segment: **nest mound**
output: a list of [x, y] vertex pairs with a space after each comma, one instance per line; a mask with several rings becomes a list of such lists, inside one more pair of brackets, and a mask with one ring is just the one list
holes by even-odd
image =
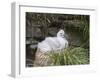
[[69, 48], [61, 50], [56, 51], [44, 52], [42, 52], [39, 48], [36, 53], [36, 57], [34, 62], [34, 66], [53, 66], [68, 65], [76, 65], [89, 64], [90, 60], [89, 62], [89, 53], [87, 52], [90, 52], [86, 49], [79, 47], [75, 47], [77, 48]]

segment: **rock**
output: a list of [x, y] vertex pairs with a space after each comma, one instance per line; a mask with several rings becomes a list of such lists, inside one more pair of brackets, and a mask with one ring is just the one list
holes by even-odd
[[50, 59], [48, 55], [48, 53], [43, 52], [39, 49], [37, 49], [37, 50], [34, 63], [34, 67], [41, 66], [51, 66], [52, 65], [52, 61]]
[[33, 37], [38, 38], [42, 36], [42, 32], [41, 32], [40, 28], [36, 28], [38, 27], [34, 28], [33, 29], [33, 34], [32, 32], [33, 36]]

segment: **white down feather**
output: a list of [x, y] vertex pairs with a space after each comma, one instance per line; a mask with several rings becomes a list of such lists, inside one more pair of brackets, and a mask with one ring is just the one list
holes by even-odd
[[39, 49], [44, 52], [46, 52], [54, 50], [54, 51], [63, 49], [68, 47], [68, 42], [65, 38], [64, 36], [65, 34], [64, 30], [60, 30], [57, 34], [57, 37], [48, 37], [44, 40], [42, 42], [38, 43], [38, 49]]

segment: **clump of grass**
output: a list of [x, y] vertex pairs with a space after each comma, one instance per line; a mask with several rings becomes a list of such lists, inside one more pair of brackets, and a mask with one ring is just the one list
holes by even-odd
[[73, 49], [69, 48], [58, 52], [53, 52], [53, 50], [49, 56], [52, 61], [52, 64], [55, 65], [74, 65], [85, 64], [89, 64], [89, 51], [86, 49], [79, 47], [75, 47], [77, 48], [71, 48]]

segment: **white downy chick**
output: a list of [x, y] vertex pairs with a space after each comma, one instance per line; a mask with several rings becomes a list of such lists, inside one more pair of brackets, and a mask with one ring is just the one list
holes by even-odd
[[43, 41], [39, 43], [38, 42], [38, 47], [41, 51], [46, 52], [54, 50], [54, 51], [63, 49], [68, 47], [68, 42], [65, 38], [65, 34], [64, 30], [61, 29], [57, 34], [57, 37], [48, 37]]

